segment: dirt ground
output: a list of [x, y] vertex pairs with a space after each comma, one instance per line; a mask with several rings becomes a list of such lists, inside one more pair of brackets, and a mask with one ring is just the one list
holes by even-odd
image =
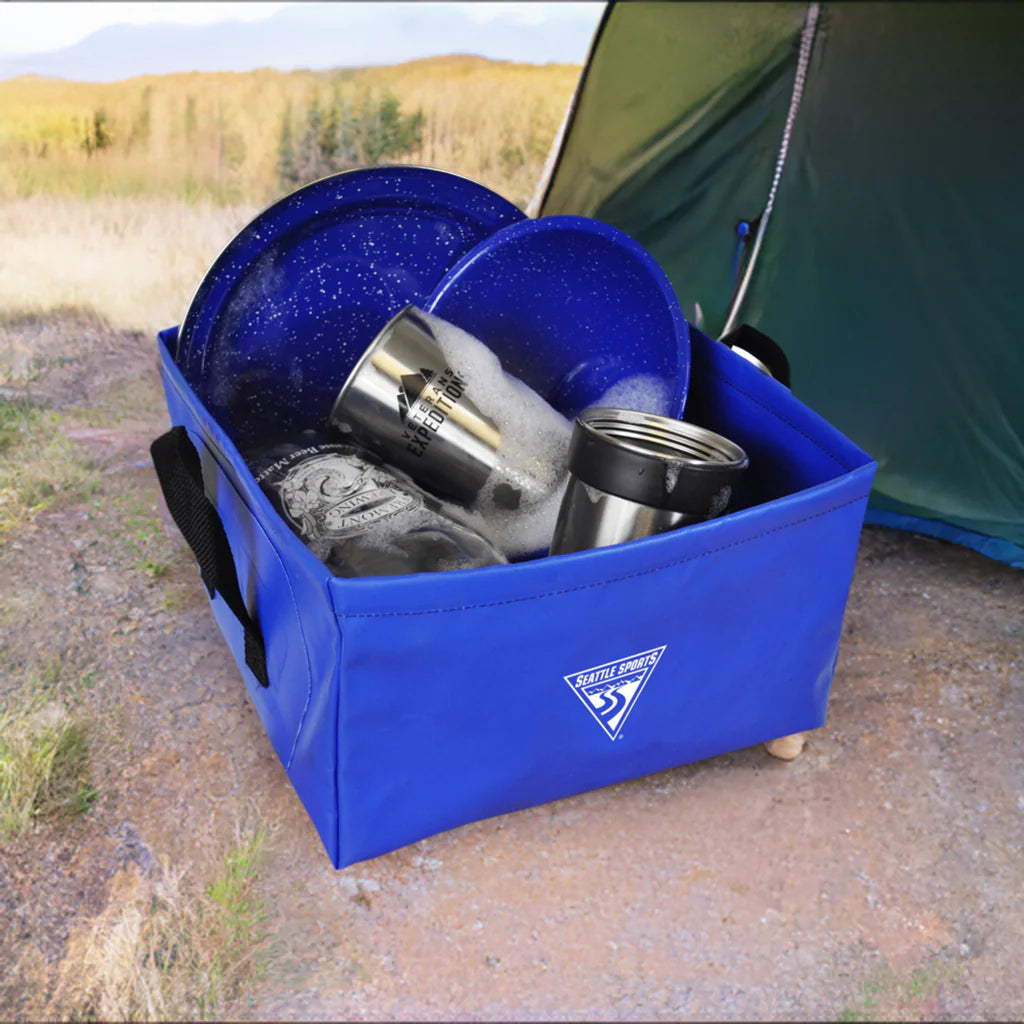
[[261, 1019], [920, 1020], [1019, 1020], [1024, 1012], [1024, 574], [957, 547], [874, 528], [865, 529], [826, 723], [791, 764], [771, 759], [760, 746], [457, 830], [335, 873], [268, 743], [215, 625], [188, 551], [162, 524], [147, 444], [167, 426], [152, 340], [74, 318], [0, 323], [0, 342], [35, 359], [30, 396], [61, 411], [61, 431], [98, 466], [98, 490], [87, 499], [58, 501], [10, 537], [0, 553], [0, 702], [42, 678], [90, 718], [96, 803], [80, 820], [43, 822], [0, 849], [0, 1018], [39, 1017], [69, 944], [117, 894], [116, 879], [151, 872], [161, 857], [198, 872], [240, 823], [259, 816], [271, 831], [260, 879], [270, 940], [262, 974], [223, 1015]]

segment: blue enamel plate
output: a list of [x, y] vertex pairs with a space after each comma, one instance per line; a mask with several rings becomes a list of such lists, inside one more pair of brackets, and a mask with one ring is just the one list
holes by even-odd
[[392, 315], [409, 303], [423, 304], [451, 266], [495, 231], [523, 219], [522, 211], [493, 192], [469, 179], [429, 168], [398, 166], [353, 170], [309, 184], [272, 205], [244, 228], [218, 257], [197, 290], [182, 325], [176, 361], [208, 409], [241, 447], [324, 423], [337, 392], [353, 365]]
[[598, 221], [571, 215], [515, 222], [488, 236], [447, 273], [428, 301], [427, 310], [476, 336], [497, 353], [507, 371], [521, 378], [564, 415], [571, 417], [597, 403], [675, 416], [682, 415], [690, 380], [689, 330], [669, 280], [652, 256], [624, 232]]

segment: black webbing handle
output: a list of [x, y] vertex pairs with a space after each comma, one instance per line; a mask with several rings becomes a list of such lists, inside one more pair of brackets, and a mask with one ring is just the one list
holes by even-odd
[[210, 595], [217, 590], [244, 630], [246, 664], [263, 687], [268, 687], [265, 647], [259, 625], [249, 613], [240, 592], [233, 555], [217, 509], [205, 493], [199, 456], [184, 427], [176, 426], [155, 440], [150, 449], [160, 486], [172, 517], [198, 561], [202, 579]]

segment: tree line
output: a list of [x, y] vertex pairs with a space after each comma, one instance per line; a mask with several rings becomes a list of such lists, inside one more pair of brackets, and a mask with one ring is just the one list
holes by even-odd
[[277, 154], [277, 176], [282, 187], [293, 187], [330, 174], [360, 166], [371, 166], [418, 152], [422, 148], [424, 115], [420, 108], [409, 114], [403, 113], [398, 98], [386, 88], [375, 94], [365, 92], [355, 98], [335, 93], [326, 105], [316, 95], [295, 115], [290, 104], [285, 109], [280, 130]]

